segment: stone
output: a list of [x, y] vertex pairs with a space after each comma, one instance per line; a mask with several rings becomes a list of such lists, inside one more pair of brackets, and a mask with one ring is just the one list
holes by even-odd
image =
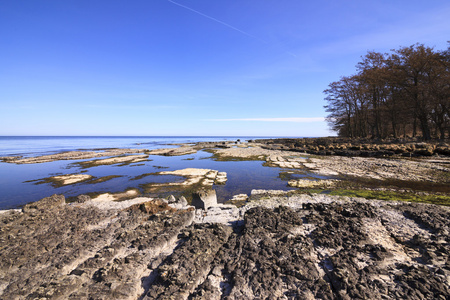
[[60, 208], [61, 207], [65, 205], [65, 197], [62, 195], [57, 195], [55, 194], [50, 197], [44, 198], [36, 202], [30, 203], [24, 206], [22, 210], [24, 213], [28, 213], [36, 211], [42, 211]]
[[450, 293], [448, 255], [450, 248], [448, 243], [450, 208], [443, 206], [342, 197], [319, 194], [311, 195], [269, 191], [255, 191], [243, 207], [219, 204], [206, 210], [185, 209], [176, 211], [170, 209], [167, 203], [159, 199], [151, 199], [143, 205], [132, 200], [121, 201], [134, 205], [101, 209], [93, 205], [93, 201], [72, 205], [62, 204], [64, 197], [54, 195], [27, 207], [32, 213], [14, 211], [0, 214], [0, 299], [287, 299], [447, 299]]
[[171, 194], [168, 198], [168, 203], [170, 204], [178, 202], [177, 201], [177, 199], [172, 195]]
[[216, 191], [211, 189], [212, 190], [201, 190], [194, 193], [193, 194], [192, 205], [197, 209], [202, 209], [207, 210], [209, 207], [217, 205], [217, 200]]
[[288, 180], [288, 185], [292, 187], [303, 188], [323, 188], [332, 187], [336, 185], [336, 180], [312, 180], [298, 179]]
[[75, 202], [78, 203], [84, 203], [91, 200], [91, 197], [87, 195], [80, 195], [76, 197]]
[[188, 204], [188, 203], [185, 197], [183, 196], [182, 196], [178, 199], [178, 203], [184, 206], [187, 206]]
[[229, 200], [231, 201], [246, 201], [248, 199], [248, 195], [246, 194], [239, 194], [237, 195], [233, 195], [232, 199]]
[[218, 172], [216, 177], [215, 180], [215, 184], [225, 184], [227, 180], [227, 173], [225, 172]]

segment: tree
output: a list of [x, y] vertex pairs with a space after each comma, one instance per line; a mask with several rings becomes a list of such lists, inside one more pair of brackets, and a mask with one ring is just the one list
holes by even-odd
[[376, 52], [368, 52], [357, 65], [358, 74], [348, 77], [342, 77], [339, 81], [331, 83], [328, 89], [324, 91], [328, 105], [324, 107], [329, 114], [327, 119], [332, 129], [337, 131], [341, 136], [383, 138], [390, 136], [405, 136], [412, 131], [413, 137], [420, 132], [423, 138], [427, 140], [437, 136], [444, 139], [449, 131], [450, 85], [450, 46], [446, 51], [437, 52], [432, 48], [419, 44], [394, 50], [390, 54], [384, 54]]

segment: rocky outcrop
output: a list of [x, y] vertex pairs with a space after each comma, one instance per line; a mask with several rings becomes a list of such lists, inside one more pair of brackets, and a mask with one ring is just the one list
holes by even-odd
[[356, 139], [333, 137], [325, 137], [323, 138], [310, 138], [288, 139], [263, 139], [252, 141], [263, 144], [265, 149], [276, 150], [283, 150], [303, 152], [318, 155], [332, 155], [354, 157], [354, 156], [369, 157], [386, 157], [397, 156], [414, 157], [438, 155], [450, 156], [450, 145], [446, 142], [438, 141], [423, 143], [425, 142], [419, 142], [413, 139], [390, 139], [382, 140]]
[[391, 202], [319, 195], [294, 195], [281, 192], [255, 191], [241, 208], [220, 204], [196, 211], [183, 200], [171, 197], [167, 200], [140, 198], [120, 202], [98, 203], [86, 197], [79, 203], [66, 204], [63, 196], [54, 196], [25, 206], [21, 212], [11, 211], [0, 215], [0, 299], [7, 299], [447, 299], [450, 294], [450, 267], [449, 208], [431, 205]]
[[125, 159], [134, 159], [138, 157], [141, 159], [145, 159], [147, 156], [140, 155], [140, 156], [123, 156], [129, 154], [134, 154], [147, 152], [149, 150], [143, 149], [105, 149], [107, 150], [91, 151], [71, 151], [48, 155], [44, 155], [33, 157], [9, 156], [4, 157], [0, 157], [0, 161], [9, 163], [24, 164], [29, 164], [49, 162], [60, 160], [77, 160], [94, 158], [98, 157], [115, 156], [122, 156], [121, 160], [125, 157]]
[[314, 180], [298, 179], [288, 180], [288, 185], [292, 187], [303, 188], [328, 188], [333, 187], [335, 186], [337, 181], [335, 180]]

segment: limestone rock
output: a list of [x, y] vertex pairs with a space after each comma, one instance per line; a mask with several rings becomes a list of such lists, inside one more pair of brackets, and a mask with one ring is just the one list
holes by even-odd
[[87, 195], [79, 195], [78, 197], [77, 195], [75, 202], [80, 203], [84, 203], [91, 200], [91, 197]]
[[314, 180], [298, 179], [288, 180], [288, 185], [292, 187], [303, 188], [325, 188], [334, 187], [336, 184], [337, 180]]
[[209, 190], [201, 190], [194, 193], [193, 194], [192, 204], [195, 208], [207, 210], [209, 207], [217, 205], [217, 200], [216, 191], [211, 189]]
[[227, 180], [227, 173], [225, 172], [218, 172], [216, 177], [215, 179], [215, 183], [218, 184], [225, 184]]
[[239, 208], [228, 205], [215, 205], [206, 210], [183, 209], [175, 211], [164, 201], [157, 199], [126, 200], [103, 209], [92, 204], [96, 201], [64, 204], [62, 196], [53, 196], [27, 206], [22, 213], [15, 211], [0, 214], [0, 299], [289, 299], [447, 299], [450, 293], [449, 240], [450, 208], [442, 206], [341, 197], [319, 194], [310, 195], [258, 190], [250, 196], [249, 201]]
[[44, 198], [36, 202], [30, 203], [24, 206], [22, 210], [24, 213], [28, 213], [36, 211], [42, 211], [61, 208], [61, 207], [65, 205], [65, 197], [62, 195], [56, 195], [56, 194], [50, 197]]
[[232, 199], [229, 200], [231, 201], [246, 201], [248, 199], [248, 195], [246, 194], [239, 194], [237, 195], [233, 195]]

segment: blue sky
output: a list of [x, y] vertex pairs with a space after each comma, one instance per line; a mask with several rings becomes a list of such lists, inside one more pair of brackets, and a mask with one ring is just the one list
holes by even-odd
[[100, 0], [53, 1], [45, 0], [1, 0], [0, 8], [0, 135], [189, 135], [326, 136], [332, 134], [323, 120], [326, 115], [323, 89], [341, 76], [354, 74], [357, 61], [370, 50], [384, 52], [419, 42], [439, 50], [446, 49], [450, 34], [450, 0], [371, 1], [229, 0], [136, 0], [132, 1]]

